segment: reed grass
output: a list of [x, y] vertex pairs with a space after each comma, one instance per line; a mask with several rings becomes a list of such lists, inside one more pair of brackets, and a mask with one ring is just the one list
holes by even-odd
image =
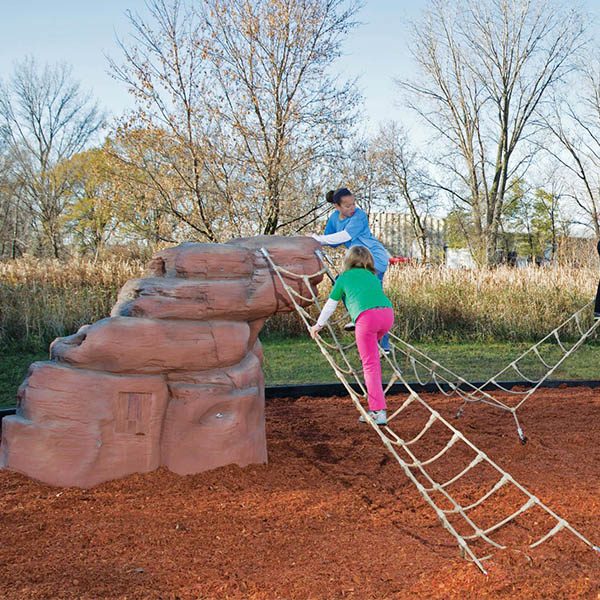
[[49, 259], [26, 258], [0, 262], [0, 348], [27, 351], [38, 351], [46, 347], [54, 338], [75, 332], [83, 324], [93, 322], [109, 315], [119, 290], [128, 279], [139, 277], [143, 270], [143, 262], [133, 259], [111, 258], [98, 262], [82, 258], [73, 259], [66, 263]]
[[[592, 298], [598, 282], [598, 271], [589, 267], [574, 268], [570, 267], [513, 269], [506, 267], [477, 271], [451, 270], [440, 267], [409, 267], [391, 267], [386, 276], [385, 287], [395, 307], [397, 332], [403, 337], [415, 341], [522, 341], [537, 340]], [[29, 258], [0, 262], [0, 348], [36, 351], [44, 350], [54, 338], [75, 332], [83, 324], [93, 322], [108, 315], [120, 288], [127, 279], [142, 276], [143, 261], [129, 258], [110, 257], [98, 262], [80, 258], [65, 262]], [[295, 314], [274, 316], [266, 325], [263, 335], [290, 336], [305, 334], [304, 329]], [[328, 285], [323, 284], [322, 294], [327, 295]], [[573, 339], [578, 332], [572, 331]]]
[[[598, 282], [598, 273], [596, 269], [564, 267], [548, 268], [531, 267], [520, 269], [506, 267], [476, 270], [451, 270], [441, 267], [429, 268], [391, 268], [386, 281], [386, 289], [394, 304], [397, 316], [397, 325], [402, 336], [408, 339], [426, 340], [499, 341], [526, 341], [539, 339], [586, 303], [594, 296]], [[569, 333], [572, 340], [579, 337], [579, 332], [574, 326]]]

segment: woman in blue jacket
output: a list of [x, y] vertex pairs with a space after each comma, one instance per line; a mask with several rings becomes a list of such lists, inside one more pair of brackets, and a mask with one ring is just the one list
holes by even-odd
[[[335, 246], [343, 245], [348, 248], [355, 246], [364, 246], [370, 251], [373, 257], [377, 277], [382, 281], [388, 266], [390, 255], [381, 242], [374, 237], [370, 230], [367, 214], [363, 210], [356, 206], [354, 195], [346, 188], [341, 188], [336, 191], [329, 191], [326, 195], [326, 200], [334, 205], [335, 209], [328, 219], [323, 236], [314, 233], [312, 237], [324, 245]], [[389, 352], [389, 336], [385, 335], [380, 344], [385, 353]], [[350, 330], [354, 328], [349, 324], [345, 327]]]

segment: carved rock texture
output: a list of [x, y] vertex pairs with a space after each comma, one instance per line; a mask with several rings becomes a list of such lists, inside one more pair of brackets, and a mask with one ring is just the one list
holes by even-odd
[[[34, 363], [19, 390], [17, 415], [3, 418], [0, 465], [53, 485], [87, 487], [136, 472], [149, 472], [162, 465], [179, 474], [191, 474], [233, 463], [243, 466], [267, 461], [264, 413], [264, 380], [262, 370], [262, 350], [258, 335], [269, 315], [293, 310], [277, 276], [272, 273], [259, 249], [266, 248], [276, 263], [294, 272], [311, 275], [321, 268], [314, 252], [318, 245], [312, 238], [265, 236], [234, 240], [226, 244], [187, 243], [161, 251], [150, 261], [147, 278], [131, 280], [123, 286], [110, 317], [80, 328], [76, 334], [55, 340], [51, 346], [51, 361]], [[303, 280], [292, 278], [285, 280], [304, 296], [309, 295]], [[310, 283], [317, 286], [322, 277], [314, 277]]]

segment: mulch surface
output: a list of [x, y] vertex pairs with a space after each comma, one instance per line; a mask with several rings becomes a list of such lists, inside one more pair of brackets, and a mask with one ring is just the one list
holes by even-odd
[[[369, 427], [359, 426], [350, 400], [342, 398], [271, 399], [266, 406], [270, 464], [240, 468], [232, 466], [184, 478], [163, 470], [110, 482], [89, 490], [52, 488], [11, 472], [0, 471], [0, 598], [361, 598], [600, 598], [600, 555], [564, 530], [536, 549], [521, 547], [498, 551], [484, 563], [489, 575], [482, 575], [475, 565], [460, 558], [456, 543]], [[480, 405], [469, 407], [461, 419], [453, 419], [458, 400], [426, 395], [427, 400], [494, 460], [591, 540], [600, 545], [600, 391], [578, 388], [543, 390], [526, 403], [519, 412], [530, 441], [524, 446], [518, 442], [511, 415]], [[551, 528], [541, 515], [489, 535], [500, 542], [532, 541]], [[508, 496], [501, 494], [476, 509], [478, 522], [494, 523], [512, 512]], [[463, 463], [453, 447], [431, 470], [444, 482], [461, 470]], [[421, 459], [434, 455], [449, 437], [433, 429], [413, 449]], [[475, 500], [491, 488], [485, 472], [475, 474], [456, 495]], [[422, 415], [407, 410], [395, 430], [416, 433], [423, 424]], [[390, 398], [392, 410], [402, 398]]]

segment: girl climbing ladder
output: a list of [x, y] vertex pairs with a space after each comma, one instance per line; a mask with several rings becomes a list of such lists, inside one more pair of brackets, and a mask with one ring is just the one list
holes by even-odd
[[[368, 394], [369, 413], [378, 425], [387, 425], [386, 402], [382, 385], [382, 378], [378, 342], [393, 326], [394, 315], [391, 302], [384, 293], [379, 280], [375, 273], [373, 258], [368, 249], [362, 246], [354, 246], [348, 250], [345, 258], [343, 271], [336, 281], [316, 324], [310, 330], [313, 337], [323, 328], [344, 295], [347, 309], [356, 327], [356, 343], [363, 366], [365, 384]], [[362, 416], [359, 421], [365, 422]]]

